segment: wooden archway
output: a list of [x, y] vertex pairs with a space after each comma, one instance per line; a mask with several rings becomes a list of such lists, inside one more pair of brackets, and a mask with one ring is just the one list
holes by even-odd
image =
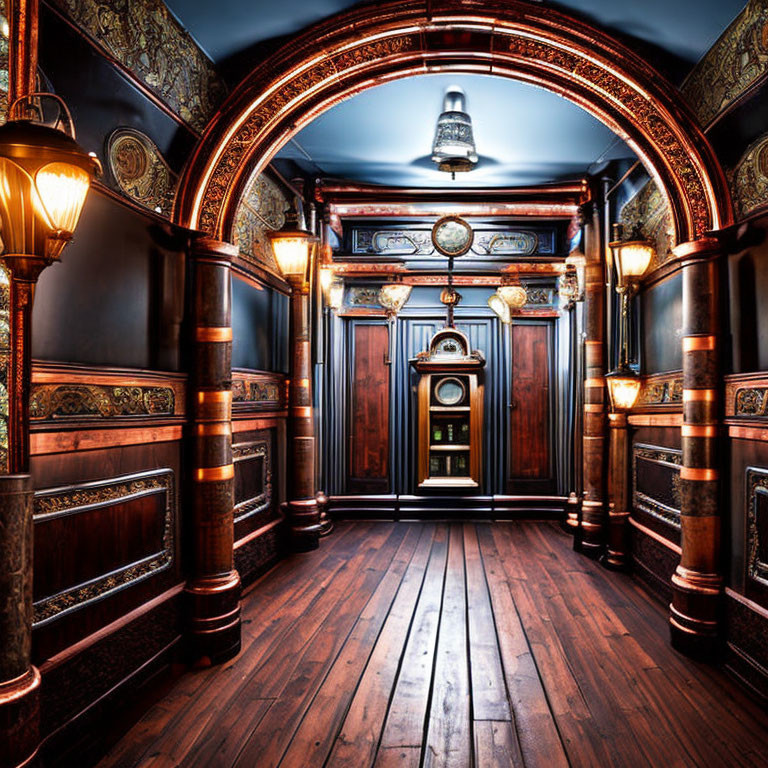
[[410, 0], [365, 5], [314, 25], [261, 62], [237, 88], [211, 122], [181, 180], [175, 218], [179, 224], [228, 241], [235, 210], [249, 177], [263, 169], [283, 144], [316, 116], [357, 92], [394, 79], [428, 73], [455, 72], [504, 76], [543, 87], [579, 104], [629, 143], [667, 196], [675, 223], [677, 243], [689, 242], [732, 222], [730, 198], [722, 171], [711, 148], [679, 93], [653, 67], [607, 34], [567, 14], [520, 0]]

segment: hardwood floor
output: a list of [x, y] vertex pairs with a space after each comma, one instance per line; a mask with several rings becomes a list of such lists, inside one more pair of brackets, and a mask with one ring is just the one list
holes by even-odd
[[596, 766], [768, 766], [768, 715], [718, 669], [688, 660], [669, 647], [666, 611], [627, 576], [609, 572], [571, 550], [571, 540], [554, 525], [543, 523], [447, 524], [342, 522], [317, 552], [292, 556], [267, 573], [244, 597], [243, 651], [237, 658], [220, 667], [185, 674], [103, 759], [99, 766], [302, 768], [454, 766], [458, 768]]

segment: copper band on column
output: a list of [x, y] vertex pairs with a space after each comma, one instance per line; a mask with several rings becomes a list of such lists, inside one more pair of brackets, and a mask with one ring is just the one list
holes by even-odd
[[240, 646], [240, 579], [234, 568], [234, 468], [231, 445], [231, 357], [232, 339], [231, 316], [231, 259], [238, 251], [232, 245], [198, 237], [193, 246], [194, 273], [193, 378], [194, 385], [193, 476], [195, 487], [192, 500], [192, 539], [194, 547], [193, 575], [186, 587], [191, 616], [190, 646], [193, 657], [221, 661], [237, 653]]
[[707, 656], [716, 650], [720, 623], [720, 595], [722, 587], [719, 561], [720, 535], [718, 443], [719, 439], [718, 388], [720, 380], [718, 337], [719, 319], [717, 245], [715, 241], [704, 240], [699, 243], [686, 244], [681, 248], [687, 258], [683, 267], [683, 311], [684, 335], [682, 341], [683, 373], [683, 422], [681, 429], [683, 462], [680, 473], [682, 550], [680, 563], [672, 579], [673, 600], [670, 609], [670, 624], [673, 643], [682, 651]]

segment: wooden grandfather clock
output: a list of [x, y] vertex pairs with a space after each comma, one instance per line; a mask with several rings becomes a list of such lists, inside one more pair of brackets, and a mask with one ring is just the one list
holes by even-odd
[[485, 361], [481, 353], [470, 351], [467, 336], [454, 328], [443, 328], [432, 337], [428, 351], [420, 353], [411, 363], [420, 376], [418, 387], [418, 488], [425, 489], [479, 488], [481, 483], [483, 412], [483, 385], [481, 377]]

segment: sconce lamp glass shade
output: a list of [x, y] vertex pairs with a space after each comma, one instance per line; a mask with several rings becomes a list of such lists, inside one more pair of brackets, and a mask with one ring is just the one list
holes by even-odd
[[390, 313], [395, 314], [399, 313], [411, 294], [412, 286], [401, 283], [392, 283], [383, 285], [380, 290], [378, 295], [378, 299], [381, 305]]
[[266, 233], [270, 241], [277, 264], [283, 274], [286, 278], [305, 281], [308, 267], [313, 250], [319, 239], [317, 236], [299, 226], [298, 210], [294, 208], [286, 213], [284, 225], [280, 230], [271, 231]]
[[71, 238], [79, 220], [91, 181], [101, 170], [99, 162], [94, 155], [87, 153], [66, 133], [43, 124], [25, 120], [11, 120], [0, 128], [0, 228], [5, 255], [34, 255], [50, 261], [58, 258], [65, 245]]
[[642, 382], [639, 376], [631, 369], [627, 367], [613, 371], [606, 376], [606, 380], [608, 387], [611, 406], [613, 412], [629, 411], [634, 405], [640, 392]]
[[338, 311], [343, 306], [344, 290], [344, 283], [340, 280], [336, 280], [331, 283], [328, 292], [328, 303], [332, 310]]
[[450, 86], [445, 92], [443, 110], [438, 119], [432, 153], [432, 161], [437, 164], [439, 170], [452, 173], [470, 171], [478, 161], [473, 135], [471, 118], [466, 111], [466, 98], [463, 90], [457, 86]]
[[498, 295], [503, 299], [510, 309], [514, 310], [522, 308], [526, 304], [528, 299], [526, 289], [519, 285], [502, 285], [497, 288]]
[[510, 324], [512, 319], [510, 307], [505, 300], [501, 297], [497, 291], [490, 296], [488, 300], [488, 305], [498, 316], [502, 323], [506, 324]]
[[330, 267], [322, 266], [319, 270], [319, 281], [322, 292], [327, 296], [330, 288], [334, 281], [334, 270]]
[[654, 245], [650, 242], [642, 240], [612, 242], [610, 245], [613, 250], [619, 285], [625, 286], [640, 279], [649, 267], [655, 253]]

